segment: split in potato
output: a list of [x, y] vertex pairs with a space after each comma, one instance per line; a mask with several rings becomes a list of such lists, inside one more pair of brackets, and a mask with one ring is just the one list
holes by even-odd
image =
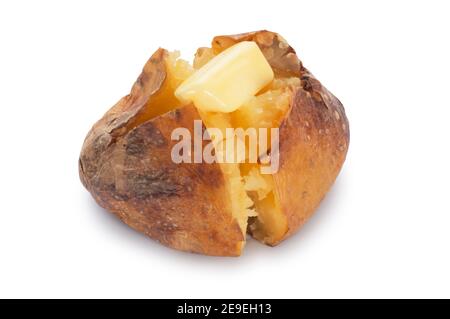
[[[198, 49], [192, 66], [177, 55], [160, 48], [153, 54], [129, 94], [123, 98], [104, 115], [89, 132], [82, 149], [79, 162], [81, 180], [99, 204], [115, 214], [129, 225], [166, 245], [177, 249], [211, 255], [232, 256], [241, 255], [247, 231], [256, 239], [269, 245], [276, 245], [297, 230], [315, 210], [335, 179], [345, 159], [349, 140], [348, 122], [342, 104], [305, 69], [294, 51], [281, 36], [266, 30], [232, 36], [219, 36], [214, 38], [211, 47]], [[172, 130], [182, 126], [192, 132], [194, 120], [202, 120], [206, 130], [210, 128], [279, 128], [279, 170], [272, 174], [261, 174], [261, 163], [173, 163], [170, 151], [177, 142], [171, 139]], [[224, 140], [214, 140], [215, 152], [223, 152]], [[234, 81], [240, 70], [245, 71], [239, 85]], [[223, 56], [230, 47], [234, 58]]]

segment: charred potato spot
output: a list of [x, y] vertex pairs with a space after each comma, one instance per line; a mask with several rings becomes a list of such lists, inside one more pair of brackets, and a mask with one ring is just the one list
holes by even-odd
[[[178, 58], [178, 52], [171, 53], [159, 48], [147, 62], [130, 92], [115, 105], [95, 124], [86, 137], [79, 160], [79, 170], [81, 181], [100, 205], [113, 213], [131, 227], [172, 248], [210, 255], [237, 256], [241, 254], [247, 232], [257, 239], [269, 245], [275, 245], [294, 233], [312, 214], [333, 183], [345, 159], [349, 141], [349, 126], [343, 106], [302, 64], [292, 47], [278, 34], [266, 30], [230, 36], [218, 36], [213, 39], [211, 47], [198, 48], [192, 67], [186, 62]], [[242, 41], [254, 41], [275, 74], [273, 81], [235, 111], [228, 113], [200, 111], [196, 106], [180, 101], [174, 94], [177, 88], [197, 70], [203, 67], [221, 53]], [[171, 159], [171, 150], [177, 141], [171, 140], [171, 132], [178, 127], [187, 128], [193, 137], [193, 121], [201, 119], [206, 126], [203, 131], [215, 126], [222, 130], [228, 127], [279, 128], [280, 169], [272, 175], [262, 175], [259, 171], [260, 163], [223, 164], [191, 163], [174, 164]], [[218, 150], [219, 144], [215, 144], [214, 153]]]
[[167, 146], [168, 142], [158, 129], [152, 123], [148, 122], [141, 126], [140, 126], [138, 130], [134, 130], [127, 135], [125, 143], [125, 147], [127, 155], [134, 156], [141, 156], [145, 154], [143, 151], [151, 145], [156, 147], [160, 147]]
[[167, 173], [163, 171], [159, 171], [153, 172], [153, 171], [138, 173], [132, 171], [126, 173], [126, 181], [128, 188], [130, 192], [133, 197], [142, 200], [149, 199], [153, 198], [157, 196], [174, 196], [178, 195], [182, 187], [181, 185], [177, 185], [174, 181], [171, 180]]

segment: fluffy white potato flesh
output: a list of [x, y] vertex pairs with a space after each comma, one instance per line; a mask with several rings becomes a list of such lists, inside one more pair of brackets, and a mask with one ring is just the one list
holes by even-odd
[[258, 92], [272, 81], [274, 77], [273, 71], [263, 54], [255, 42], [249, 41], [245, 41], [234, 45], [213, 58], [180, 85], [175, 92], [175, 96], [180, 100], [184, 102], [193, 102], [198, 109], [203, 111], [229, 113], [234, 111], [258, 93]]

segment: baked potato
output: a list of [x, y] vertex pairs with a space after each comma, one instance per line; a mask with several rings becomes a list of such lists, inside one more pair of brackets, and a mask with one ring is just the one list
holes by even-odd
[[[211, 47], [198, 49], [192, 66], [178, 57], [177, 53], [160, 48], [150, 57], [128, 95], [119, 100], [90, 130], [83, 144], [79, 161], [79, 172], [82, 183], [100, 206], [113, 213], [128, 225], [165, 245], [179, 250], [218, 256], [240, 256], [248, 234], [267, 245], [276, 245], [297, 231], [313, 213], [335, 180], [344, 162], [349, 144], [349, 125], [343, 106], [302, 64], [292, 47], [278, 34], [266, 30], [236, 35], [214, 37]], [[186, 80], [228, 49], [243, 41], [256, 43], [273, 72], [273, 79], [237, 109], [230, 112], [210, 111], [198, 108], [195, 103], [180, 99], [175, 92]], [[202, 120], [202, 133], [210, 127], [279, 128], [279, 168], [272, 174], [262, 174], [259, 169], [261, 162], [217, 163], [175, 163], [170, 154], [177, 141], [173, 140], [172, 132], [182, 126], [194, 135], [194, 120]], [[209, 144], [207, 140], [202, 140], [203, 148]]]

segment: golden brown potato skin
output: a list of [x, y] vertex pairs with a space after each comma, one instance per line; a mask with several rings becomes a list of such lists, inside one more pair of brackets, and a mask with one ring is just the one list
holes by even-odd
[[302, 88], [296, 91], [293, 98], [292, 106], [289, 113], [280, 126], [280, 170], [273, 175], [275, 186], [275, 192], [280, 203], [283, 214], [287, 217], [288, 227], [285, 236], [267, 244], [276, 245], [300, 228], [315, 210], [334, 182], [344, 162], [349, 144], [349, 127], [343, 106], [340, 101], [322, 86], [306, 69], [302, 69]]
[[96, 123], [89, 133], [83, 145], [79, 162], [79, 171], [82, 182], [101, 206], [112, 212], [128, 225], [169, 247], [181, 250], [210, 255], [231, 256], [240, 256], [244, 236], [236, 221], [231, 217], [231, 207], [222, 172], [218, 164], [175, 164], [171, 159], [171, 149], [177, 142], [171, 140], [172, 130], [178, 127], [188, 128], [193, 136], [193, 121], [201, 119], [194, 106], [189, 105], [162, 115], [138, 125], [133, 128], [143, 107], [161, 86], [166, 76], [164, 60], [167, 51], [160, 49], [151, 57], [129, 95], [123, 98]]
[[[192, 133], [193, 119], [201, 119], [195, 108], [188, 105], [143, 122], [141, 116], [145, 111], [145, 106], [158, 92], [164, 84], [166, 73], [163, 61], [168, 52], [160, 48], [150, 59], [132, 89], [130, 95], [123, 98], [96, 123], [87, 136], [80, 155], [79, 169], [82, 182], [101, 206], [114, 213], [127, 224], [166, 245], [176, 249], [210, 255], [229, 256], [240, 255], [244, 237], [236, 221], [231, 216], [231, 206], [226, 191], [223, 173], [218, 164], [174, 164], [170, 158], [171, 148], [175, 143], [170, 137], [172, 130], [177, 127], [187, 127]], [[342, 104], [304, 68], [292, 48], [277, 34], [266, 30], [238, 35], [214, 37], [212, 46], [215, 51], [219, 52], [240, 41], [254, 41], [258, 44], [277, 76], [298, 76], [301, 80], [301, 87], [294, 93], [290, 108], [280, 127], [280, 169], [274, 176], [275, 192], [287, 221], [287, 228], [284, 236], [266, 244], [275, 245], [296, 231], [312, 214], [335, 180], [345, 159], [349, 142], [349, 131], [348, 122]]]

